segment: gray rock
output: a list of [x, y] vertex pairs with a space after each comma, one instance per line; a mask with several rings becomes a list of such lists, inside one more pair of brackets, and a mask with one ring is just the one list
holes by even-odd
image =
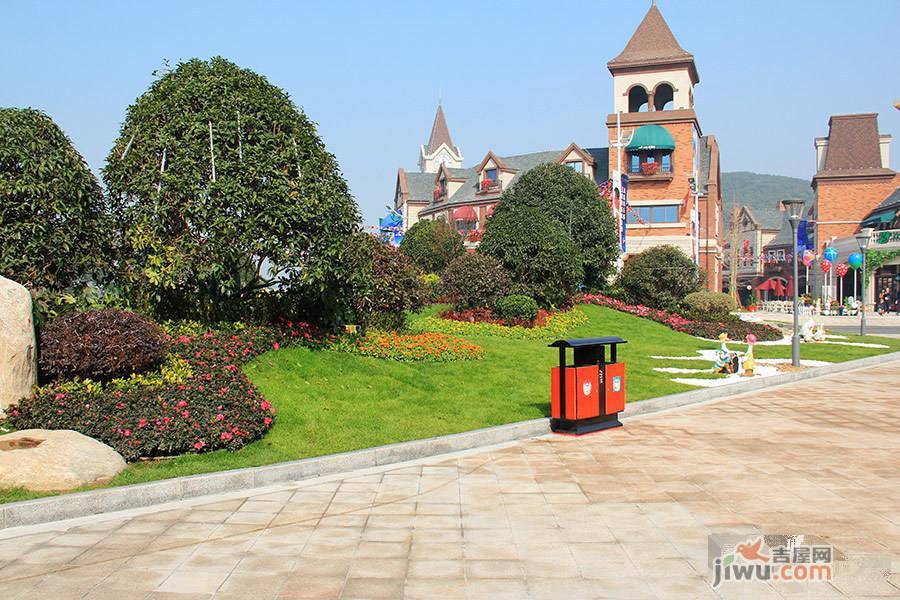
[[36, 381], [36, 347], [33, 321], [31, 297], [27, 289], [18, 283], [0, 276], [0, 417], [4, 414], [6, 407], [30, 395], [33, 386]]
[[65, 491], [87, 485], [106, 483], [125, 468], [126, 463], [115, 450], [100, 442], [75, 431], [31, 429], [0, 436], [0, 488], [22, 487], [34, 491]]

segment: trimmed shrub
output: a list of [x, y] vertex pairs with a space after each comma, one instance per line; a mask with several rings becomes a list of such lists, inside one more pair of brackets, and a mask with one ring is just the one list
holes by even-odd
[[444, 220], [423, 220], [414, 224], [405, 234], [399, 248], [414, 264], [424, 271], [429, 272], [438, 272], [444, 269], [455, 258], [465, 252], [463, 238], [455, 228]]
[[496, 302], [508, 292], [511, 282], [510, 276], [498, 259], [479, 253], [466, 253], [453, 260], [442, 274], [442, 285], [444, 294], [450, 303], [458, 310], [493, 306]]
[[682, 299], [689, 294], [700, 290], [701, 280], [699, 269], [689, 257], [676, 247], [668, 245], [664, 245], [651, 248], [627, 258], [621, 271], [616, 279], [615, 286], [623, 290], [628, 302], [669, 311], [679, 310]]
[[14, 280], [33, 290], [43, 289], [53, 293], [64, 291], [90, 279], [99, 281], [105, 278], [114, 253], [115, 230], [99, 183], [64, 132], [46, 114], [34, 109], [0, 108], [0, 275]]
[[583, 280], [582, 256], [572, 237], [562, 229], [558, 223], [539, 209], [528, 207], [516, 207], [495, 212], [488, 223], [478, 252], [498, 259], [510, 272], [515, 283], [514, 293], [527, 294], [536, 300], [542, 308], [566, 306]]
[[591, 180], [563, 165], [557, 164], [542, 164], [527, 171], [504, 193], [494, 215], [501, 214], [506, 210], [518, 207], [532, 207], [540, 210], [556, 221], [572, 238], [580, 251], [584, 275], [584, 283], [590, 288], [598, 288], [604, 285], [608, 276], [613, 272], [618, 253], [618, 233], [609, 202], [600, 198], [598, 186]]
[[166, 354], [167, 345], [163, 331], [159, 326], [145, 317], [132, 312], [113, 309], [107, 309], [66, 314], [51, 321], [40, 333], [39, 367], [42, 374], [50, 378], [70, 378], [77, 377], [102, 381], [144, 372], [160, 364]]
[[395, 248], [371, 236], [366, 236], [371, 254], [371, 268], [368, 287], [357, 299], [357, 314], [359, 323], [364, 329], [369, 328], [392, 330], [399, 330], [405, 328], [407, 311], [415, 311], [423, 307], [427, 299], [427, 291], [421, 279], [421, 272], [409, 260], [405, 255]]
[[518, 294], [512, 294], [502, 298], [495, 304], [495, 311], [498, 316], [505, 319], [520, 319], [528, 321], [533, 321], [537, 316], [539, 309], [537, 302], [529, 296]]
[[729, 319], [731, 311], [737, 310], [737, 304], [731, 295], [725, 293], [700, 291], [689, 294], [681, 301], [687, 315], [699, 320], [724, 320]]
[[399, 335], [395, 332], [371, 332], [358, 339], [337, 344], [334, 348], [345, 352], [383, 359], [402, 361], [448, 362], [464, 360], [473, 360], [483, 358], [484, 350], [479, 346], [461, 338], [444, 334], [427, 332], [410, 335]]

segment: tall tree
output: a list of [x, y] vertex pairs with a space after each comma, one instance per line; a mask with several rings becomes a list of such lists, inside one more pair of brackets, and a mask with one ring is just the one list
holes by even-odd
[[287, 94], [259, 75], [216, 56], [208, 62], [193, 58], [160, 77], [128, 110], [119, 135], [109, 155], [103, 177], [124, 227], [124, 257], [121, 274], [133, 295], [157, 313], [211, 320], [241, 317], [263, 292], [276, 290], [299, 303], [333, 313], [353, 307], [345, 291], [351, 285], [354, 244], [348, 240], [358, 230], [359, 212], [333, 156], [327, 152], [312, 121], [292, 103]]
[[539, 209], [558, 223], [575, 242], [580, 251], [584, 273], [584, 283], [589, 287], [601, 287], [614, 269], [617, 256], [618, 234], [609, 204], [600, 198], [598, 186], [591, 180], [563, 165], [555, 164], [542, 164], [527, 171], [503, 195], [495, 215], [507, 210], [523, 206]]
[[34, 290], [40, 288], [57, 293], [81, 282], [103, 279], [112, 256], [113, 236], [100, 185], [66, 135], [45, 113], [32, 109], [2, 108], [0, 112], [0, 275], [13, 279]]

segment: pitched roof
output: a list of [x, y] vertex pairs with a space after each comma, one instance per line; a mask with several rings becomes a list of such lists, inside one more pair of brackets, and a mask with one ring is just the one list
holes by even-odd
[[[770, 242], [765, 245], [765, 248], [781, 246], [791, 246], [793, 242], [793, 231], [785, 211], [780, 211], [781, 223], [780, 229], [774, 238]], [[804, 221], [809, 219], [808, 212], [812, 206], [813, 202], [809, 200], [805, 200], [804, 208], [802, 213]]]
[[683, 49], [679, 44], [655, 3], [650, 8], [637, 28], [622, 52], [606, 64], [611, 72], [616, 68], [662, 64], [690, 62], [694, 78], [698, 80], [693, 55]]
[[408, 172], [406, 175], [410, 201], [423, 202], [432, 202], [432, 192], [434, 188], [434, 173]]
[[442, 107], [439, 103], [436, 113], [430, 137], [426, 149], [429, 154], [434, 152], [443, 142], [458, 154], [458, 149], [453, 145]]
[[829, 121], [828, 143], [824, 168], [816, 174], [816, 177], [835, 175], [874, 175], [891, 172], [882, 167], [877, 119], [877, 113], [832, 116]]

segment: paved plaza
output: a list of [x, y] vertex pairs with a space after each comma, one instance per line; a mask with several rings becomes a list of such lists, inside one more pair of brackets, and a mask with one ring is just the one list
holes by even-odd
[[[900, 373], [900, 361], [628, 421], [622, 428], [580, 438], [549, 436], [486, 450], [274, 489], [202, 500], [124, 516], [99, 516], [80, 520], [67, 529], [45, 525], [22, 531], [0, 531], [0, 598], [164, 598], [173, 600], [263, 598], [782, 598], [900, 597]], [[835, 575], [831, 583], [729, 582], [713, 592], [708, 559], [709, 534], [800, 534], [834, 545]]]

